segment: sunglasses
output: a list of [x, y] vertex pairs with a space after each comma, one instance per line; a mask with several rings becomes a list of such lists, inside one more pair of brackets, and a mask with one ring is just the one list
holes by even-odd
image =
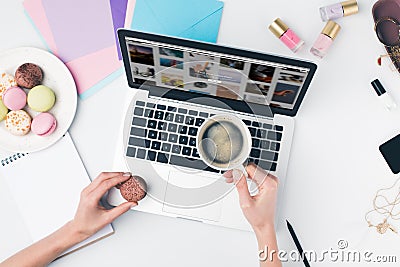
[[400, 24], [396, 19], [389, 17], [383, 17], [376, 21], [375, 26], [375, 31], [380, 42], [386, 46], [391, 47], [400, 45]]

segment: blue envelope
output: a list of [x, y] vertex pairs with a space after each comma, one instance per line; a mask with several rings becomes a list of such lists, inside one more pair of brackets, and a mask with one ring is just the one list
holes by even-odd
[[131, 25], [131, 29], [142, 31], [166, 35], [191, 39], [208, 42], [216, 43], [218, 35], [220, 23], [222, 15], [224, 3], [216, 0], [137, 0]]

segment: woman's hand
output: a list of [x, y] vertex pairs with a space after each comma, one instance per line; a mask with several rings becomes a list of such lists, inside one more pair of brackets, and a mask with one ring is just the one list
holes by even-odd
[[89, 185], [82, 191], [79, 205], [76, 213], [74, 219], [70, 221], [53, 233], [48, 236], [15, 254], [0, 264], [0, 267], [12, 267], [16, 266], [37, 267], [46, 266], [64, 252], [68, 249], [88, 238], [100, 230], [119, 216], [129, 210], [132, 206], [136, 206], [138, 203], [128, 202], [124, 203], [110, 210], [106, 210], [100, 203], [101, 197], [111, 188], [116, 185], [125, 181], [131, 177], [131, 173], [102, 173]]
[[77, 233], [84, 239], [88, 238], [126, 212], [132, 207], [136, 206], [137, 202], [126, 202], [110, 210], [105, 209], [100, 203], [101, 197], [111, 188], [127, 180], [131, 177], [131, 173], [109, 173], [103, 172], [95, 180], [82, 191], [79, 205], [74, 218], [70, 223]]
[[[250, 196], [246, 179], [242, 174], [236, 185], [238, 191], [240, 204], [242, 211], [256, 233], [264, 231], [267, 228], [274, 228], [275, 212], [276, 202], [277, 198], [278, 180], [275, 176], [269, 174], [264, 170], [251, 163], [246, 168], [249, 178], [257, 184], [258, 188], [258, 194], [254, 196]], [[230, 183], [235, 182], [234, 177], [234, 172], [238, 170], [225, 172], [224, 176], [229, 184]]]
[[240, 177], [236, 184], [239, 196], [240, 205], [244, 215], [254, 230], [258, 243], [259, 251], [260, 267], [282, 267], [281, 260], [277, 257], [267, 258], [263, 259], [267, 252], [265, 249], [266, 248], [270, 251], [278, 251], [275, 229], [274, 225], [278, 186], [278, 181], [276, 177], [267, 173], [266, 171], [253, 164], [249, 164], [246, 168], [249, 178], [257, 184], [258, 188], [258, 194], [254, 196], [250, 195], [246, 179], [242, 174], [238, 176], [236, 172], [241, 172], [237, 170], [229, 171], [224, 174], [227, 183], [231, 183], [235, 181], [236, 177]]

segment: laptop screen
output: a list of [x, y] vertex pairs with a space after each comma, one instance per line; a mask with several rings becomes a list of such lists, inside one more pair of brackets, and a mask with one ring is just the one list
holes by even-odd
[[[310, 67], [289, 64], [275, 60], [261, 60], [257, 58], [240, 56], [235, 53], [223, 53], [226, 51], [213, 51], [164, 42], [156, 41], [133, 37], [125, 36], [125, 47], [129, 64], [128, 72], [136, 88], [144, 84], [150, 86], [161, 87], [176, 90], [181, 93], [188, 92], [216, 97], [222, 99], [241, 101], [252, 104], [269, 106], [290, 111], [296, 108], [304, 95], [303, 89], [307, 88], [310, 81], [310, 74], [315, 72], [314, 64], [310, 63]], [[277, 59], [273, 55], [271, 59]]]

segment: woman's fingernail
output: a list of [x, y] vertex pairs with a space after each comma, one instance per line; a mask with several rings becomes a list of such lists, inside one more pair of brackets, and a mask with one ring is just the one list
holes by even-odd
[[132, 175], [130, 172], [126, 172], [122, 175], [125, 177], [131, 177]]
[[235, 181], [239, 181], [243, 174], [240, 170], [239, 170], [236, 169], [232, 171], [233, 180]]

